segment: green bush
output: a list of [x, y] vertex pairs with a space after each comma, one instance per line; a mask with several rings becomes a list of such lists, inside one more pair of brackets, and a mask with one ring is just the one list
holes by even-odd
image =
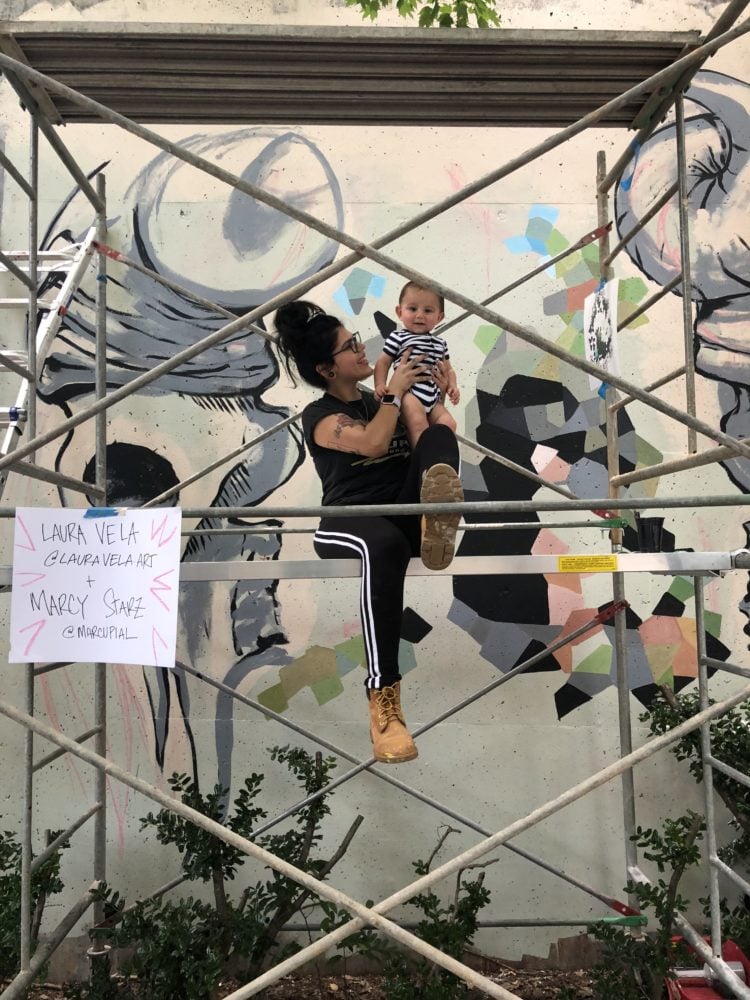
[[699, 843], [704, 826], [702, 817], [693, 812], [674, 819], [667, 819], [660, 830], [638, 828], [633, 838], [644, 859], [655, 865], [660, 875], [650, 883], [629, 882], [625, 890], [636, 899], [641, 912], [654, 918], [657, 927], [649, 933], [633, 936], [627, 929], [606, 923], [590, 925], [589, 931], [603, 946], [602, 961], [593, 969], [593, 987], [595, 1000], [662, 1000], [665, 981], [676, 964], [691, 964], [686, 947], [673, 942], [673, 927], [676, 915], [684, 912], [689, 903], [679, 892], [679, 884], [686, 870], [701, 863]]
[[[249, 979], [257, 977], [272, 954], [277, 960], [297, 947], [279, 944], [279, 932], [295, 913], [307, 914], [321, 902], [307, 890], [271, 869], [266, 877], [246, 887], [233, 899], [228, 889], [249, 856], [165, 808], [142, 819], [142, 829], [152, 829], [160, 843], [176, 847], [182, 858], [182, 870], [187, 880], [211, 885], [210, 903], [191, 896], [172, 902], [161, 897], [140, 902], [126, 909], [123, 896], [107, 891], [104, 924], [90, 932], [95, 940], [131, 950], [124, 972], [137, 977], [141, 990], [152, 1000], [211, 1000], [223, 975], [240, 975]], [[289, 830], [253, 838], [253, 830], [268, 814], [258, 801], [265, 777], [254, 772], [246, 779], [227, 814], [226, 791], [218, 786], [205, 796], [187, 775], [173, 775], [168, 783], [179, 800], [318, 879], [324, 879], [343, 855], [362, 818], [358, 817], [336, 852], [327, 859], [317, 856], [322, 838], [321, 822], [330, 812], [325, 793], [298, 811]], [[336, 761], [297, 748], [277, 747], [270, 751], [272, 759], [285, 765], [298, 781], [305, 798], [326, 788]], [[100, 1000], [100, 994], [91, 989], [78, 994], [88, 1000]], [[324, 911], [332, 920], [342, 916], [328, 905]]]
[[[433, 26], [445, 28], [458, 27], [469, 27], [472, 16], [478, 28], [486, 28], [499, 25], [500, 17], [495, 8], [497, 0], [433, 0], [395, 0], [395, 6], [398, 14], [405, 19], [418, 15], [419, 26], [428, 28]], [[394, 0], [346, 0], [347, 6], [359, 7], [364, 18], [376, 20], [380, 11], [394, 5]]]
[[[466, 868], [458, 872], [453, 898], [446, 902], [432, 890], [414, 896], [408, 904], [423, 913], [415, 933], [424, 941], [461, 962], [478, 929], [478, 912], [490, 902], [490, 892], [483, 885], [486, 866], [491, 862], [469, 866], [470, 869], [482, 869], [475, 877], [465, 878]], [[379, 947], [383, 960], [384, 977], [381, 990], [389, 1000], [459, 1000], [470, 995], [469, 987], [461, 980], [426, 959], [412, 955], [391, 944], [380, 941]], [[415, 861], [412, 866], [418, 876], [426, 875], [448, 836], [456, 831], [446, 826], [429, 859]], [[364, 944], [365, 948], [372, 948], [372, 940], [366, 937]]]
[[[11, 831], [0, 832], [0, 978], [13, 978], [21, 967], [20, 944], [21, 910], [21, 845]], [[64, 887], [60, 877], [61, 850], [69, 845], [65, 844], [51, 855], [33, 874], [31, 880], [31, 934], [32, 952], [36, 947], [43, 914], [48, 897], [61, 892]], [[46, 836], [48, 843], [56, 838], [60, 831], [53, 831]]]

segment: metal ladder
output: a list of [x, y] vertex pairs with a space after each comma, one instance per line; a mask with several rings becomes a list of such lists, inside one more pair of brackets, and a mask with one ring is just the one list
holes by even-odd
[[[71, 301], [80, 285], [94, 253], [96, 227], [92, 226], [80, 243], [73, 243], [54, 251], [39, 251], [33, 255], [27, 251], [0, 252], [0, 273], [8, 273], [20, 282], [26, 290], [26, 296], [0, 298], [0, 309], [25, 309], [27, 314], [27, 345], [31, 343], [31, 326], [38, 310], [44, 314], [36, 330], [33, 353], [0, 348], [0, 375], [15, 374], [21, 380], [13, 405], [0, 407], [0, 430], [4, 431], [0, 444], [0, 458], [9, 455], [15, 449], [22, 434], [28, 418], [29, 395], [41, 374], [46, 358]], [[45, 470], [32, 463], [20, 461], [9, 469], [0, 472], [0, 499], [3, 495], [9, 472], [13, 471], [47, 481], [58, 481], [58, 475], [50, 470]], [[65, 272], [65, 278], [52, 299], [45, 301], [36, 299], [36, 284], [40, 273]]]

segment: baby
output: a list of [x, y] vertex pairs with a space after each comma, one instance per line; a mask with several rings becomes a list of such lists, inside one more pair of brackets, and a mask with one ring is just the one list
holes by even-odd
[[[387, 378], [391, 366], [397, 367], [406, 351], [411, 350], [411, 357], [423, 357], [431, 370], [441, 361], [447, 381], [447, 397], [453, 405], [459, 404], [460, 396], [455, 372], [450, 362], [447, 346], [444, 340], [432, 332], [437, 324], [444, 319], [444, 297], [409, 281], [401, 290], [396, 313], [403, 326], [388, 336], [374, 370], [375, 397], [380, 401], [387, 393]], [[443, 424], [455, 432], [457, 423], [442, 404], [440, 389], [430, 378], [415, 384], [400, 402], [402, 419], [413, 447], [428, 425]]]

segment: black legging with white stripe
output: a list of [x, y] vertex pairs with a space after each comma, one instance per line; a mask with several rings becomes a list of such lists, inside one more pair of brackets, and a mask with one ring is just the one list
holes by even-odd
[[[324, 516], [314, 538], [315, 551], [321, 558], [361, 558], [362, 564], [360, 607], [367, 662], [366, 687], [376, 689], [391, 685], [400, 679], [398, 656], [403, 610], [404, 578], [410, 557], [418, 554], [420, 546], [420, 519], [418, 515], [394, 517], [371, 516], [334, 518]], [[422, 474], [435, 463], [446, 463], [459, 470], [458, 446], [454, 434], [446, 426], [436, 425], [425, 429], [411, 455], [406, 481], [394, 503], [418, 503]]]

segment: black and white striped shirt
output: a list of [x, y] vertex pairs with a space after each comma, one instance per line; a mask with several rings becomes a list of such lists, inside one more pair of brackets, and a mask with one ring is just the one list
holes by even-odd
[[[393, 368], [397, 367], [406, 351], [411, 348], [411, 357], [423, 356], [427, 365], [432, 369], [440, 361], [449, 360], [449, 354], [446, 342], [436, 332], [422, 333], [413, 333], [404, 329], [397, 329], [386, 338], [383, 348], [384, 353], [394, 359]], [[434, 382], [425, 381], [414, 384], [410, 391], [427, 407], [431, 407], [440, 400], [440, 390]]]

